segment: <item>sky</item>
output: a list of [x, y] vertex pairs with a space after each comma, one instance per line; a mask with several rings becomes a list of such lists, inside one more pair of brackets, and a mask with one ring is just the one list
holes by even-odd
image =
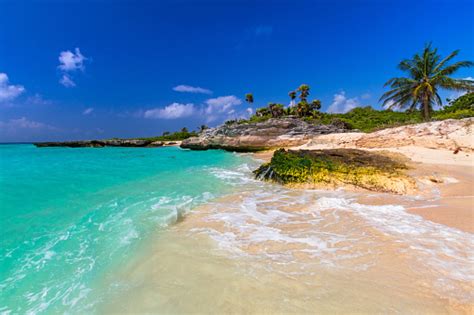
[[[202, 125], [215, 126], [228, 119], [247, 117], [258, 108], [272, 102], [289, 104], [288, 92], [304, 83], [311, 86], [310, 99], [321, 99], [324, 111], [342, 112], [357, 106], [380, 107], [379, 99], [385, 82], [392, 77], [401, 75], [396, 64], [422, 49], [430, 41], [444, 57], [456, 48], [461, 50], [458, 60], [474, 60], [474, 1], [337, 0], [289, 1], [186, 0], [164, 1], [44, 1], [0, 0], [0, 142], [19, 142], [153, 136], [187, 127], [191, 131]], [[474, 78], [474, 68], [456, 72], [458, 78]], [[244, 95], [249, 92], [253, 93], [255, 102], [247, 105]], [[454, 97], [453, 92], [446, 92], [443, 97]]]

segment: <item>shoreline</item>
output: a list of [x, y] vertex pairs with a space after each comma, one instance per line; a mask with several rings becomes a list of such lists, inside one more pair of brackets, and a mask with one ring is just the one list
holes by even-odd
[[[432, 189], [436, 190], [438, 204], [433, 204], [429, 206], [406, 203], [407, 209], [410, 213], [420, 215], [425, 219], [474, 234], [474, 153], [461, 151], [455, 155], [452, 150], [427, 148], [416, 146], [389, 147], [379, 148], [366, 148], [353, 145], [336, 145], [327, 143], [319, 144], [313, 144], [309, 143], [299, 146], [285, 148], [291, 150], [297, 150], [302, 149], [309, 150], [343, 148], [353, 148], [370, 151], [386, 151], [401, 154], [407, 158], [410, 170], [408, 174], [412, 176], [418, 181], [418, 185], [424, 185], [426, 189]], [[262, 152], [254, 153], [255, 158], [264, 162], [269, 162], [275, 149]], [[383, 200], [392, 199], [396, 197], [389, 195], [374, 203], [374, 205], [383, 204]], [[433, 198], [426, 195], [426, 192], [424, 198]], [[368, 195], [374, 193], [367, 190]], [[346, 188], [347, 192], [353, 190]], [[423, 194], [422, 187], [419, 192]]]
[[[458, 174], [469, 176], [461, 166], [450, 167], [445, 171], [460, 172], [453, 176], [435, 166], [428, 168], [424, 165], [413, 170], [419, 178], [435, 175], [446, 180], [444, 184], [427, 183], [430, 192], [420, 197], [361, 192], [291, 189], [275, 184], [253, 181], [238, 187], [235, 192], [211, 201], [194, 209], [180, 221], [161, 232], [143, 249], [143, 255], [119, 273], [121, 281], [134, 284], [143, 289], [118, 296], [113, 302], [101, 306], [105, 312], [147, 312], [158, 309], [168, 312], [223, 312], [262, 313], [289, 312], [296, 309], [302, 312], [317, 311], [324, 314], [352, 312], [356, 307], [361, 313], [380, 313], [389, 309], [399, 312], [441, 313], [445, 312], [467, 314], [473, 310], [472, 283], [447, 274], [468, 266], [464, 255], [471, 230], [457, 221], [449, 222], [443, 216], [429, 217], [434, 211], [438, 211], [444, 196], [461, 192], [459, 184], [468, 185]], [[236, 295], [251, 291], [260, 303], [247, 303]], [[252, 154], [257, 160], [269, 159], [271, 151]], [[449, 284], [445, 287], [435, 283], [441, 274]], [[444, 257], [444, 246], [448, 246], [450, 257]], [[463, 246], [451, 244], [453, 238]], [[206, 293], [198, 288], [206, 284]], [[418, 229], [422, 234], [411, 237]], [[339, 304], [342, 297], [347, 302], [343, 305]], [[450, 213], [460, 214], [451, 208]]]

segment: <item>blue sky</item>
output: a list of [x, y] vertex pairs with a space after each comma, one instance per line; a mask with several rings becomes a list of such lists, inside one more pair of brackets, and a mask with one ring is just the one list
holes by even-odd
[[[150, 136], [186, 127], [193, 130], [202, 124], [214, 126], [226, 119], [248, 115], [251, 110], [271, 102], [289, 103], [288, 92], [303, 83], [311, 85], [311, 96], [322, 101], [324, 110], [342, 110], [355, 106], [371, 105], [378, 108], [378, 101], [385, 81], [400, 74], [396, 66], [401, 59], [410, 57], [430, 41], [445, 55], [456, 49], [461, 49], [459, 59], [474, 60], [474, 1], [387, 1], [382, 0], [350, 1], [134, 1], [0, 1], [0, 142]], [[251, 106], [245, 103], [244, 94], [248, 92], [254, 93], [255, 103]], [[474, 77], [473, 68], [458, 72], [457, 77]]]

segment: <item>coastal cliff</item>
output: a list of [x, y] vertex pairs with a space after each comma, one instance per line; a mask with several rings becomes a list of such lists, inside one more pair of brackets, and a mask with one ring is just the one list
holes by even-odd
[[188, 138], [182, 142], [181, 147], [195, 150], [222, 149], [230, 151], [245, 152], [250, 152], [282, 147], [298, 146], [307, 142], [316, 135], [322, 135], [334, 133], [343, 133], [348, 131], [344, 125], [330, 124], [326, 125], [320, 124], [311, 124], [301, 119], [290, 117], [269, 119], [262, 122], [248, 123], [240, 123], [236, 122], [205, 130], [197, 137]]
[[353, 132], [341, 134], [319, 135], [315, 136], [303, 146], [301, 148], [323, 149], [334, 148], [354, 148], [377, 149], [397, 148], [411, 146], [430, 149], [440, 149], [454, 151], [472, 152], [474, 149], [474, 138], [473, 133], [474, 117], [462, 119], [450, 119], [446, 120], [415, 124], [392, 128], [388, 128], [370, 133]]

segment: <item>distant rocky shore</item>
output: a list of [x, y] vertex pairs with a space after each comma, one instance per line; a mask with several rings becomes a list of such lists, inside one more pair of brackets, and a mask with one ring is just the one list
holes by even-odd
[[168, 146], [179, 145], [181, 141], [157, 141], [137, 139], [108, 139], [106, 140], [86, 140], [76, 141], [54, 142], [44, 142], [34, 143], [35, 146], [40, 147], [69, 147], [73, 148], [80, 147], [155, 147]]
[[220, 149], [229, 151], [244, 152], [252, 152], [283, 147], [297, 146], [306, 143], [315, 136], [336, 133], [343, 133], [348, 131], [344, 124], [339, 125], [335, 124], [324, 125], [322, 124], [311, 124], [299, 118], [287, 117], [283, 118], [276, 118], [254, 123], [240, 123], [236, 122], [205, 130], [199, 136], [183, 140], [180, 147], [195, 150]]

